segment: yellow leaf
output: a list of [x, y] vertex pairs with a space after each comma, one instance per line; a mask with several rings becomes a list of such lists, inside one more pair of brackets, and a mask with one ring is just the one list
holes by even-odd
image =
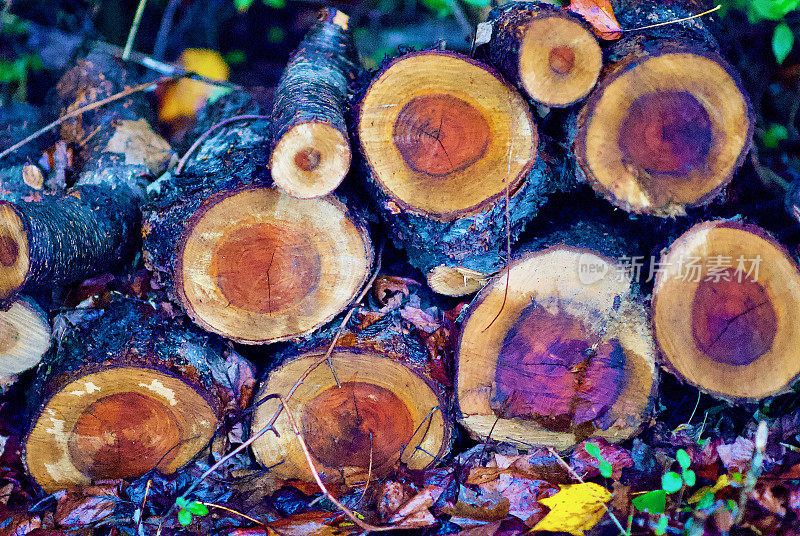
[[[183, 78], [168, 87], [162, 98], [159, 113], [160, 120], [167, 122], [183, 117], [193, 117], [198, 109], [202, 108], [215, 90], [215, 86], [200, 81]], [[185, 49], [179, 59], [179, 63], [188, 71], [195, 72], [208, 78], [219, 80], [227, 80], [229, 75], [229, 68], [218, 51], [206, 49]]]
[[604, 503], [608, 502], [612, 496], [608, 490], [596, 483], [583, 483], [571, 485], [560, 485], [561, 490], [554, 496], [539, 500], [541, 504], [548, 507], [551, 511], [530, 531], [568, 532], [576, 536], [583, 536], [583, 531], [591, 529], [603, 516], [605, 512]]
[[689, 504], [693, 504], [699, 502], [702, 497], [708, 492], [715, 493], [719, 490], [730, 485], [730, 482], [726, 473], [719, 477], [714, 486], [705, 486], [696, 491], [687, 501]]

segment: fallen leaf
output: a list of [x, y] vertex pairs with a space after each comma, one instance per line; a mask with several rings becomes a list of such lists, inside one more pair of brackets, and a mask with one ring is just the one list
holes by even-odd
[[588, 530], [598, 523], [605, 513], [604, 504], [611, 499], [611, 493], [603, 487], [594, 483], [581, 483], [570, 485], [562, 485], [560, 491], [552, 497], [540, 499], [539, 503], [550, 508], [550, 512], [538, 523], [533, 527], [531, 531], [568, 532], [576, 536], [583, 536], [583, 531]]
[[590, 455], [586, 450], [586, 443], [592, 443], [597, 445], [602, 459], [609, 463], [612, 469], [611, 478], [618, 481], [621, 477], [623, 468], [629, 468], [634, 466], [634, 462], [630, 452], [627, 450], [611, 444], [606, 440], [602, 438], [593, 438], [582, 443], [576, 448], [571, 457], [570, 463], [575, 472], [586, 478], [593, 478], [600, 475], [600, 460]]
[[[169, 122], [183, 118], [191, 118], [196, 114], [219, 88], [203, 82], [186, 78], [183, 78], [167, 87], [161, 99], [159, 113], [159, 120]], [[211, 79], [222, 80], [227, 80], [229, 75], [229, 68], [219, 52], [206, 49], [187, 49], [182, 52], [178, 62], [188, 71], [192, 71]]]
[[724, 466], [728, 471], [745, 472], [749, 466], [755, 450], [755, 446], [752, 440], [740, 436], [731, 444], [722, 444], [717, 447], [718, 455]]
[[113, 136], [107, 144], [103, 152], [123, 154], [127, 165], [144, 165], [155, 176], [161, 175], [166, 169], [175, 154], [167, 141], [152, 130], [148, 122], [144, 118], [136, 121], [128, 120], [120, 120], [117, 125]]
[[115, 486], [91, 486], [81, 489], [68, 490], [59, 499], [56, 506], [55, 519], [58, 524], [64, 527], [78, 527], [90, 525], [108, 517], [114, 512], [116, 505], [120, 500]]
[[622, 34], [622, 29], [616, 18], [612, 7], [609, 0], [571, 0], [568, 10], [584, 18], [593, 28], [596, 35], [602, 39], [607, 40], [615, 40], [621, 38]]
[[389, 521], [398, 528], [418, 528], [430, 526], [436, 523], [436, 519], [429, 509], [444, 491], [444, 489], [438, 486], [426, 485], [418, 494], [413, 497], [395, 513]]

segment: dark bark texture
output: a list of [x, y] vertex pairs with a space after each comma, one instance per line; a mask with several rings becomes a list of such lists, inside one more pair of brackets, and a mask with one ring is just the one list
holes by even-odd
[[447, 222], [399, 208], [386, 193], [369, 178], [369, 171], [364, 172], [371, 195], [378, 205], [378, 210], [390, 228], [392, 238], [397, 247], [406, 249], [411, 264], [426, 274], [436, 266], [463, 267], [486, 274], [494, 273], [505, 265], [507, 255], [506, 246], [506, 231], [510, 231], [511, 243], [515, 242], [529, 221], [535, 217], [538, 211], [546, 202], [549, 195], [572, 190], [576, 185], [569, 169], [566, 165], [564, 151], [541, 134], [537, 158], [530, 172], [517, 189], [508, 192], [508, 204], [503, 194], [488, 202], [473, 214]]
[[[334, 8], [324, 8], [320, 13], [318, 22], [311, 28], [290, 58], [277, 89], [273, 111], [274, 123], [273, 149], [280, 139], [292, 128], [298, 124], [316, 122], [328, 123], [342, 133], [347, 140], [348, 135], [345, 119], [345, 106], [348, 94], [348, 85], [355, 77], [359, 70], [357, 53], [351, 32], [347, 27], [346, 17]], [[339, 21], [341, 17], [345, 17], [344, 28]]]

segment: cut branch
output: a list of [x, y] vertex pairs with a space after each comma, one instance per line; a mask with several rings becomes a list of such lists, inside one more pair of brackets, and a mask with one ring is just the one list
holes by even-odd
[[359, 68], [353, 37], [348, 27], [348, 16], [332, 7], [320, 11], [319, 20], [309, 31], [291, 57], [278, 85], [273, 112], [275, 131], [272, 142], [271, 171], [276, 184], [290, 194], [302, 198], [326, 196], [339, 185], [350, 168], [351, 152], [345, 117], [348, 86]]

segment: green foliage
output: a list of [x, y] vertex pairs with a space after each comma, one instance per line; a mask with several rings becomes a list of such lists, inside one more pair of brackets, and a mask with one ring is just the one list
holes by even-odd
[[664, 514], [666, 507], [666, 491], [662, 490], [655, 490], [644, 494], [634, 498], [632, 501], [633, 506], [638, 510], [642, 512], [648, 512], [652, 514]]
[[679, 474], [673, 471], [669, 471], [662, 476], [662, 489], [667, 493], [674, 493], [680, 490], [683, 484], [683, 480]]
[[193, 515], [202, 516], [208, 515], [209, 511], [206, 505], [198, 501], [188, 501], [185, 497], [181, 496], [176, 499], [175, 504], [179, 507], [178, 516], [179, 523], [184, 526], [191, 524]]
[[774, 30], [772, 40], [772, 50], [776, 60], [781, 65], [792, 49], [794, 44], [794, 35], [790, 27], [785, 22], [781, 22]]
[[654, 528], [654, 533], [658, 536], [665, 534], [668, 526], [668, 518], [666, 515], [662, 514], [660, 517], [658, 522]]
[[588, 454], [599, 461], [599, 471], [602, 476], [608, 478], [612, 476], [613, 468], [609, 462], [603, 458], [599, 446], [595, 443], [585, 443], [585, 449]]
[[[234, 0], [234, 5], [239, 12], [243, 13], [247, 11], [253, 4], [254, 0]], [[286, 5], [286, 0], [262, 0], [263, 4], [269, 7], [277, 9], [283, 9]]]

